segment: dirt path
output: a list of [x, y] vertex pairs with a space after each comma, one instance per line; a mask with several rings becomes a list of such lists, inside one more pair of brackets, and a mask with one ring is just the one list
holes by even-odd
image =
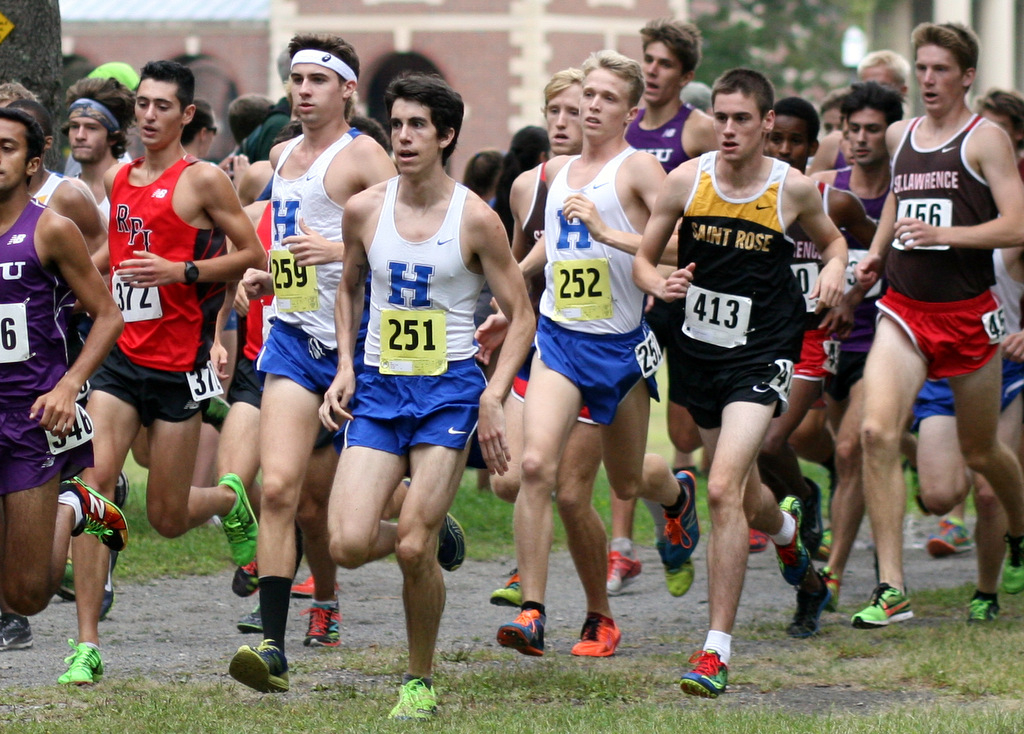
[[[258, 638], [237, 633], [234, 623], [254, 605], [256, 597], [241, 600], [230, 592], [230, 572], [213, 576], [166, 580], [145, 584], [117, 584], [117, 600], [108, 620], [101, 624], [106, 684], [134, 676], [172, 681], [184, 677], [227, 681], [227, 662], [238, 645]], [[618, 655], [629, 656], [678, 651], [688, 654], [701, 645], [708, 618], [704, 555], [707, 547], [702, 543], [697, 553], [698, 577], [688, 595], [676, 600], [666, 592], [656, 552], [652, 547], [639, 548], [645, 571], [625, 592], [611, 600], [623, 637]], [[340, 571], [343, 645], [353, 649], [375, 644], [403, 646], [405, 638], [400, 593], [401, 575], [393, 562], [380, 562], [356, 571]], [[493, 646], [496, 627], [512, 618], [511, 609], [488, 604], [489, 593], [502, 583], [514, 562], [469, 562], [455, 573], [447, 574], [448, 600], [439, 645], [442, 649]], [[55, 600], [45, 612], [32, 619], [35, 643], [31, 650], [0, 652], [0, 688], [50, 686], [65, 669], [63, 659], [69, 652], [66, 639], [75, 635], [74, 604]], [[778, 624], [778, 644], [791, 644], [783, 632], [793, 610], [794, 594], [780, 578], [773, 552], [752, 556], [738, 620], [739, 627], [757, 621]], [[567, 552], [554, 554], [549, 586], [546, 638], [549, 654], [567, 655], [582, 623], [584, 601]], [[975, 578], [974, 553], [942, 560], [930, 559], [920, 545], [935, 521], [915, 519], [906, 556], [908, 583], [914, 588], [960, 585]], [[844, 584], [841, 605], [848, 609], [868, 597], [875, 583], [871, 555], [860, 542]], [[292, 603], [287, 644], [291, 665], [316, 652], [302, 646], [306, 622], [299, 614], [309, 603], [295, 598]], [[825, 625], [848, 624], [848, 613], [826, 615]], [[313, 681], [293, 675], [294, 691], [307, 691]], [[744, 641], [740, 635], [733, 650], [741, 657], [745, 646], [765, 643]]]

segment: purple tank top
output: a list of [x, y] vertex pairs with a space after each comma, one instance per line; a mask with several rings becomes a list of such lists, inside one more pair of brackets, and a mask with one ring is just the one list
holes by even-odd
[[30, 406], [38, 396], [51, 390], [68, 369], [68, 346], [66, 337], [71, 310], [75, 300], [70, 288], [59, 274], [46, 271], [37, 255], [34, 238], [37, 223], [45, 207], [31, 200], [11, 228], [0, 236], [0, 409], [7, 411]]
[[627, 129], [625, 137], [628, 143], [634, 148], [654, 155], [668, 174], [691, 157], [682, 148], [682, 132], [688, 118], [694, 108], [688, 104], [683, 104], [675, 116], [664, 125], [655, 129], [647, 130], [639, 126], [644, 117], [646, 110], [642, 109]]
[[[864, 299], [856, 308], [854, 314], [854, 325], [848, 337], [842, 342], [841, 351], [866, 353], [870, 348], [874, 336], [877, 313], [876, 301], [885, 292], [885, 283], [883, 279], [876, 296]], [[880, 217], [888, 193], [876, 198], [859, 198], [863, 205], [868, 216], [876, 222]], [[850, 268], [865, 255], [871, 243], [858, 243], [845, 233], [850, 255]], [[851, 166], [837, 170], [833, 185], [837, 189], [850, 191]]]

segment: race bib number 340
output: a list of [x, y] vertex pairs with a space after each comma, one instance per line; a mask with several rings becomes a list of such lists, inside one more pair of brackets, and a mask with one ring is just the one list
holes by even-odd
[[380, 324], [380, 348], [381, 352], [379, 369], [382, 374], [413, 376], [431, 376], [444, 374], [447, 370], [446, 320], [444, 312], [439, 310], [419, 310], [415, 311], [393, 310], [382, 310]]
[[611, 283], [607, 258], [596, 259], [562, 260], [553, 262], [553, 282], [555, 301], [555, 313], [553, 319], [557, 321], [583, 321], [613, 318], [613, 306], [611, 292]]

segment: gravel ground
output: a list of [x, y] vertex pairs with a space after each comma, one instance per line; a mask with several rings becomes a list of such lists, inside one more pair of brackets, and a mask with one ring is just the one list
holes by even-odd
[[[241, 599], [230, 593], [230, 571], [212, 576], [162, 580], [146, 584], [117, 584], [116, 603], [108, 620], [100, 624], [106, 674], [103, 685], [121, 678], [140, 677], [158, 680], [196, 679], [228, 682], [227, 663], [238, 645], [258, 639], [236, 632], [235, 621], [251, 610], [256, 598]], [[611, 603], [623, 636], [618, 656], [679, 652], [688, 655], [701, 645], [708, 620], [703, 542], [696, 554], [698, 573], [694, 586], [684, 598], [673, 598], [665, 590], [657, 554], [652, 547], [638, 547], [644, 573]], [[400, 592], [401, 576], [394, 562], [379, 562], [355, 571], [340, 571], [343, 646], [355, 649], [372, 645], [403, 646], [405, 639]], [[441, 650], [498, 646], [493, 637], [498, 626], [512, 618], [511, 609], [487, 604], [489, 593], [503, 582], [513, 560], [469, 563], [446, 577], [448, 599], [438, 644]], [[739, 614], [734, 658], [769, 644], [784, 654], [800, 643], [787, 639], [784, 630], [793, 609], [794, 594], [780, 579], [773, 552], [752, 555]], [[46, 611], [32, 619], [35, 644], [30, 650], [0, 652], [0, 688], [48, 686], [63, 672], [68, 638], [76, 634], [74, 604], [55, 600]], [[566, 655], [578, 636], [584, 610], [583, 599], [567, 552], [553, 554], [548, 597], [547, 654]], [[913, 589], [960, 585], [975, 578], [974, 553], [938, 560], [930, 559], [923, 549], [924, 536], [934, 528], [934, 519], [913, 518], [908, 521], [907, 580]], [[841, 605], [846, 609], [867, 598], [875, 584], [870, 550], [859, 540], [843, 587]], [[898, 703], [892, 693], [876, 694], [849, 686], [820, 691], [829, 706], [853, 709]], [[805, 690], [764, 695], [754, 687], [730, 686], [730, 701], [740, 703], [747, 698], [793, 710], [814, 710]], [[302, 646], [307, 600], [294, 599], [289, 622], [288, 656], [293, 668], [305, 657], [324, 653]], [[753, 641], [742, 639], [742, 626], [754, 623], [778, 624], [778, 639]], [[318, 682], [315, 676], [292, 675], [292, 695], [305, 695]], [[848, 624], [848, 613], [826, 615], [825, 625]], [[521, 658], [509, 650], [510, 663]]]

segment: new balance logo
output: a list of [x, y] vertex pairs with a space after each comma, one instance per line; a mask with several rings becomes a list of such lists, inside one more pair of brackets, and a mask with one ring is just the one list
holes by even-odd
[[663, 134], [663, 138], [669, 138], [673, 137], [677, 134], [677, 130], [674, 128], [668, 128]]
[[152, 198], [161, 199], [165, 198], [168, 193], [167, 189], [160, 188], [155, 190], [152, 195]]
[[21, 234], [16, 234], [11, 236], [7, 243], [9, 245], [15, 245], [20, 244], [24, 242], [27, 236], [27, 235], [23, 233]]

